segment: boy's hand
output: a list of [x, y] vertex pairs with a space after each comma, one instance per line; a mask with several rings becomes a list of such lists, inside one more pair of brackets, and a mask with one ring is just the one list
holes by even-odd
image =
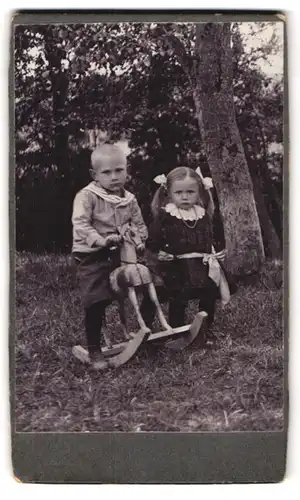
[[141, 254], [142, 253], [145, 251], [145, 244], [143, 243], [141, 243], [136, 246], [136, 251]]
[[113, 234], [106, 237], [106, 246], [109, 246], [116, 245], [120, 244], [122, 240], [122, 236], [121, 235]]

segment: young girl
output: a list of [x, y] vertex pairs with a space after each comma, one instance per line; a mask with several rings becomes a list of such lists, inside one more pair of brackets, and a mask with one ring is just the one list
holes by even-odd
[[93, 368], [98, 370], [105, 369], [107, 365], [101, 352], [100, 342], [102, 322], [105, 313], [105, 309], [112, 299], [112, 295], [109, 283], [110, 272], [120, 265], [120, 252], [118, 247], [122, 239], [122, 229], [129, 223], [133, 223], [139, 234], [141, 241], [138, 250], [142, 251], [147, 237], [147, 229], [145, 225], [135, 196], [124, 189], [127, 176], [126, 156], [117, 145], [104, 144], [93, 151], [91, 158], [92, 168], [90, 172], [93, 180], [77, 194], [74, 201], [72, 221], [73, 225], [73, 244], [72, 253], [77, 269], [85, 313], [85, 327], [89, 353]]
[[[199, 309], [208, 312], [208, 326], [213, 323], [216, 301], [220, 296], [220, 292], [225, 303], [230, 297], [227, 282], [217, 259], [224, 259], [225, 251], [215, 254], [213, 247], [213, 239], [211, 219], [213, 214], [213, 201], [208, 189], [212, 185], [198, 173], [188, 167], [178, 167], [171, 171], [164, 180], [162, 175], [157, 179], [163, 181], [155, 195], [152, 204], [153, 222], [149, 229], [149, 236], [147, 242], [147, 248], [157, 256], [156, 268], [153, 273], [158, 275], [161, 285], [158, 284], [158, 280], [154, 278], [161, 300], [169, 300], [169, 323], [173, 328], [185, 324], [185, 311], [188, 299], [199, 299]], [[146, 322], [150, 328], [153, 321], [153, 308], [147, 298], [143, 302], [141, 310]]]

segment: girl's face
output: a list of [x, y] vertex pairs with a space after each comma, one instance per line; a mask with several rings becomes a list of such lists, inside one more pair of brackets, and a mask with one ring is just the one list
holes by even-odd
[[173, 203], [179, 208], [184, 209], [188, 209], [197, 204], [199, 197], [199, 193], [198, 182], [194, 179], [187, 177], [185, 179], [179, 180], [174, 181], [171, 186], [170, 191], [170, 196]]
[[121, 161], [119, 157], [108, 157], [104, 159], [99, 159], [94, 165], [92, 172], [93, 177], [94, 181], [98, 182], [103, 188], [112, 193], [119, 194], [124, 186], [126, 181], [127, 175], [127, 169], [125, 161]]

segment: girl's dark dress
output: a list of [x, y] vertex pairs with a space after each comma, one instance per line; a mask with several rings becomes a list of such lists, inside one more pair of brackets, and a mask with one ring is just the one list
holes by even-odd
[[213, 241], [210, 220], [206, 212], [203, 217], [193, 221], [184, 221], [169, 213], [162, 209], [159, 214], [158, 218], [150, 226], [147, 244], [148, 249], [157, 254], [160, 249], [175, 256], [174, 260], [168, 261], [158, 261], [154, 273], [154, 282], [157, 281], [156, 273], [161, 279], [170, 296], [178, 297], [179, 296], [184, 300], [202, 297], [204, 291], [217, 298], [219, 293], [216, 284], [208, 276], [208, 264], [203, 263], [203, 258], [192, 258], [176, 259], [176, 255], [184, 254], [194, 252], [211, 254]]
[[[188, 300], [199, 299], [199, 309], [208, 312], [208, 325], [212, 324], [214, 316], [216, 300], [220, 298], [219, 289], [214, 281], [208, 276], [209, 270], [208, 264], [204, 263], [202, 257], [179, 259], [175, 256], [193, 252], [211, 254], [213, 242], [212, 227], [209, 216], [205, 213], [202, 218], [192, 221], [183, 220], [162, 209], [158, 216], [150, 226], [148, 239], [146, 244], [149, 252], [147, 264], [152, 273], [153, 279], [160, 301], [169, 303], [169, 323], [173, 328], [185, 324], [185, 307]], [[150, 298], [145, 297], [142, 303], [141, 312], [147, 324], [151, 329], [155, 314]], [[230, 293], [236, 293], [236, 285], [222, 264], [219, 263], [228, 282]], [[156, 259], [159, 250], [174, 255], [174, 259], [170, 261], [163, 261]]]

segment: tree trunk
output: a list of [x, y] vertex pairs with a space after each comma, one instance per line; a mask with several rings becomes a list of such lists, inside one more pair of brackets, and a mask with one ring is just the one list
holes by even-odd
[[58, 35], [52, 25], [44, 28], [45, 55], [48, 61], [52, 91], [52, 101], [54, 132], [54, 140], [55, 160], [58, 168], [61, 174], [64, 175], [67, 168], [65, 161], [68, 155], [68, 131], [66, 111], [65, 105], [68, 93], [69, 79], [67, 73], [62, 70], [62, 59], [67, 56], [65, 50], [56, 42], [60, 41], [57, 37]]
[[[66, 194], [69, 190], [70, 180], [69, 150], [68, 145], [69, 134], [66, 107], [66, 103], [68, 94], [69, 80], [68, 74], [62, 70], [62, 61], [66, 56], [65, 50], [57, 42], [57, 28], [48, 25], [44, 30], [45, 54], [49, 64], [50, 79], [52, 86], [52, 102], [54, 133], [54, 161], [57, 167], [59, 176], [57, 180], [56, 190], [55, 211], [55, 223], [53, 239], [54, 242], [60, 242], [66, 249], [71, 235], [66, 233], [65, 228], [69, 226], [69, 222], [71, 218], [71, 203], [68, 210], [65, 209], [66, 205], [65, 200]], [[61, 249], [59, 244], [58, 250]], [[57, 250], [54, 246], [54, 251]]]
[[280, 202], [280, 198], [275, 186], [268, 171], [268, 167], [264, 163], [260, 169], [263, 174], [262, 179], [263, 192], [266, 197], [266, 204], [270, 219], [275, 229], [280, 242], [281, 248], [283, 243], [283, 222], [282, 218], [283, 214], [282, 209], [282, 203]]
[[223, 223], [227, 252], [227, 265], [231, 272], [236, 275], [250, 274], [258, 271], [265, 257], [261, 230], [253, 192], [253, 187], [236, 121], [233, 96], [232, 79], [232, 57], [230, 45], [230, 23], [202, 23], [196, 25], [196, 52], [197, 62], [196, 73], [197, 81], [194, 93], [196, 112], [210, 170], [217, 191]]
[[[268, 166], [268, 160], [267, 147], [265, 141], [263, 128], [257, 110], [252, 103], [253, 112], [255, 113], [255, 118], [261, 139], [263, 156], [255, 170], [254, 174], [259, 176], [262, 193], [267, 196], [266, 204], [266, 208], [268, 211], [270, 219], [276, 231], [281, 245], [282, 245], [282, 205], [280, 202], [278, 194], [272, 180]], [[253, 179], [251, 164], [248, 161], [250, 173]]]
[[282, 257], [280, 241], [276, 232], [273, 224], [268, 212], [265, 201], [259, 178], [253, 170], [253, 174], [250, 168], [254, 191], [254, 195], [261, 228], [264, 247], [265, 253], [268, 258], [274, 259], [278, 259]]

